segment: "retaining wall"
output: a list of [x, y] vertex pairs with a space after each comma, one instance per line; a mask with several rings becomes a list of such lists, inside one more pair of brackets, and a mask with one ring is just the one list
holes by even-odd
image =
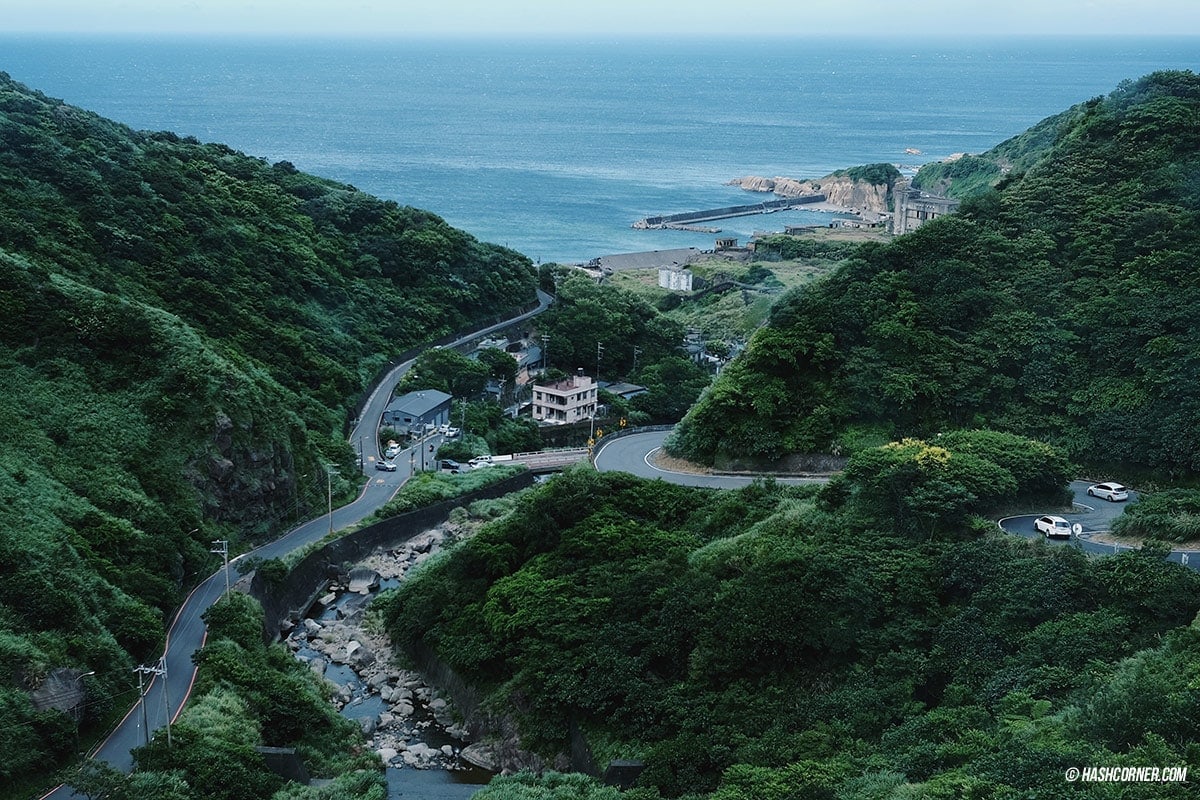
[[495, 498], [534, 485], [534, 474], [526, 471], [468, 494], [383, 520], [341, 537], [308, 554], [296, 564], [279, 584], [270, 584], [257, 573], [253, 577], [249, 592], [263, 605], [265, 634], [268, 641], [277, 639], [285, 620], [298, 620], [325, 589], [330, 579], [336, 577], [344, 565], [359, 562], [378, 548], [395, 546], [445, 521], [454, 508], [465, 506], [476, 500]]

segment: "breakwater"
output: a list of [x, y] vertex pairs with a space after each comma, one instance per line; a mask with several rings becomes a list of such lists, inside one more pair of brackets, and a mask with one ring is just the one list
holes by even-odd
[[797, 197], [766, 201], [758, 203], [674, 214], [646, 217], [632, 224], [633, 229], [652, 229], [675, 228], [687, 230], [700, 230], [704, 232], [719, 232], [719, 229], [697, 229], [694, 224], [734, 217], [768, 213], [825, 201], [826, 194], [810, 194]]

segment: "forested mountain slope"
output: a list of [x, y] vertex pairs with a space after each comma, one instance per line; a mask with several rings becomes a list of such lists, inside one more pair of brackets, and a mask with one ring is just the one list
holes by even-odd
[[1053, 145], [1023, 173], [1012, 172], [995, 187], [964, 201], [960, 211], [887, 244], [867, 246], [827, 279], [803, 288], [777, 305], [770, 322], [685, 419], [670, 445], [674, 452], [707, 462], [743, 457], [770, 461], [792, 452], [849, 452], [861, 444], [961, 427], [991, 427], [1059, 444], [1076, 460], [1123, 461], [1178, 472], [1200, 468], [1200, 283], [1194, 266], [1200, 262], [1200, 77], [1190, 72], [1161, 72], [1122, 85], [1105, 98], [1092, 100], [1056, 120]]
[[351, 454], [340, 433], [348, 409], [369, 379], [392, 354], [533, 301], [536, 276], [528, 259], [510, 250], [479, 242], [429, 213], [369, 197], [354, 189], [175, 134], [138, 132], [36, 93], [0, 74], [0, 525], [0, 784], [48, 766], [75, 746], [73, 720], [58, 711], [35, 712], [28, 697], [56, 667], [94, 672], [85, 724], [131, 701], [132, 665], [155, 654], [164, 618], [189, 583], [212, 568], [211, 539], [245, 540], [277, 527], [326, 491], [324, 464], [349, 462]]
[[[757, 484], [736, 492], [703, 490], [576, 468], [521, 496], [514, 510], [414, 573], [381, 603], [393, 641], [403, 648], [430, 648], [479, 694], [488, 713], [511, 716], [523, 745], [547, 757], [570, 751], [569, 730], [582, 730], [601, 769], [613, 758], [644, 760], [646, 768], [626, 800], [852, 800], [1088, 797], [1157, 800], [1195, 796], [1191, 783], [1068, 784], [1067, 769], [1088, 765], [1170, 767], [1191, 764], [1200, 753], [1196, 730], [1200, 629], [1192, 622], [1200, 605], [1200, 576], [1150, 548], [1092, 560], [1079, 549], [1010, 537], [974, 515], [1063, 484], [1068, 463], [1050, 447], [1007, 434], [963, 431], [931, 443], [911, 440], [861, 452], [826, 488]], [[495, 787], [487, 797], [532, 800], [551, 793]]]

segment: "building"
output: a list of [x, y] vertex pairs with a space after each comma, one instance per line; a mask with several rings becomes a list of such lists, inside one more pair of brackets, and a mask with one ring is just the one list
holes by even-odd
[[673, 291], [682, 291], [689, 292], [693, 290], [693, 273], [687, 269], [661, 268], [658, 273], [658, 284], [660, 288], [664, 288]]
[[436, 427], [449, 421], [452, 396], [438, 390], [427, 389], [408, 393], [392, 400], [384, 412], [383, 421], [401, 433], [416, 435], [421, 433], [429, 426]]
[[538, 421], [561, 424], [576, 422], [590, 418], [596, 413], [597, 403], [597, 383], [591, 377], [584, 375], [581, 368], [576, 376], [548, 384], [534, 384], [532, 406], [533, 418]]
[[955, 212], [959, 206], [958, 200], [926, 194], [916, 189], [911, 188], [911, 183], [907, 181], [897, 181], [894, 190], [894, 199], [895, 211], [892, 221], [892, 233], [899, 235], [913, 231], [932, 219]]

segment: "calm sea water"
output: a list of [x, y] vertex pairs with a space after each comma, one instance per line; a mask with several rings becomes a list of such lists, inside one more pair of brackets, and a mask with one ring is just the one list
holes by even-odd
[[[813, 178], [860, 163], [889, 162], [913, 166], [958, 152], [980, 152], [1077, 102], [1111, 91], [1120, 81], [1160, 69], [1200, 69], [1199, 39], [911, 41], [786, 40], [522, 42], [173, 40], [0, 38], [0, 69], [35, 89], [140, 129], [176, 131], [346, 182], [375, 195], [430, 210], [481, 239], [511, 246], [539, 261], [578, 261], [605, 254], [689, 246], [710, 248], [714, 237], [703, 234], [633, 231], [629, 225], [644, 216], [761, 200], [724, 183], [743, 174]], [[800, 222], [812, 211], [722, 221], [725, 234], [746, 238], [757, 228]]]

